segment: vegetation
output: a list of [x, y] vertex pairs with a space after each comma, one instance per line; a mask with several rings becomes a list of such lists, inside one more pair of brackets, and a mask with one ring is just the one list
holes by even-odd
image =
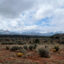
[[27, 50], [23, 48], [22, 48], [18, 51], [24, 54], [26, 54]]
[[14, 46], [9, 49], [12, 51], [20, 50], [21, 48], [22, 47]]
[[37, 48], [37, 44], [34, 44], [33, 47], [35, 50]]
[[9, 46], [6, 46], [6, 50], [9, 50], [10, 49]]
[[[30, 35], [30, 38], [28, 37], [29, 38], [25, 37], [20, 37], [22, 36], [18, 37], [14, 37], [14, 35], [12, 39], [12, 37], [8, 38], [10, 39], [6, 41], [6, 38], [8, 37], [3, 38], [2, 36], [2, 42], [0, 38], [1, 45], [0, 43], [0, 63], [5, 64], [51, 64], [49, 63], [54, 64], [59, 64], [59, 63], [62, 64], [64, 64], [64, 58], [63, 60], [64, 56], [64, 47], [63, 42], [64, 40], [62, 38], [64, 37], [60, 38], [62, 37], [57, 38], [59, 37], [53, 37], [55, 36], [51, 37], [31, 37]], [[62, 44], [58, 46], [57, 42], [58, 44], [58, 42], [61, 43], [62, 41]], [[61, 61], [58, 60], [61, 59]], [[57, 61], [58, 61], [58, 63], [56, 62]], [[62, 63], [61, 63], [60, 62], [62, 61]], [[4, 40], [4, 44], [3, 42]], [[56, 59], [57, 57], [57, 60]]]
[[26, 45], [25, 45], [22, 47], [26, 50], [28, 50], [28, 46]]
[[37, 45], [35, 44], [31, 44], [33, 45], [29, 45], [29, 50], [31, 50], [31, 51], [35, 49], [36, 49]]
[[56, 52], [59, 51], [60, 47], [59, 49], [59, 46], [55, 46], [54, 48]]
[[39, 55], [42, 57], [49, 58], [50, 56], [49, 50], [48, 52], [47, 50], [43, 48], [39, 48], [38, 51]]
[[31, 50], [31, 52], [34, 48], [34, 46], [33, 45], [29, 45], [29, 50]]
[[35, 39], [34, 42], [34, 43], [39, 44], [40, 40], [39, 42], [39, 39]]

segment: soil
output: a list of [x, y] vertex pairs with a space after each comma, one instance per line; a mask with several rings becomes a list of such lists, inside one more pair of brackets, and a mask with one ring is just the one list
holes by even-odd
[[[38, 64], [64, 64], [64, 48], [61, 49], [59, 52], [52, 52], [50, 53], [50, 58], [44, 58], [39, 56], [39, 54], [36, 53], [36, 51], [29, 51], [27, 53], [28, 54], [27, 56], [23, 56], [23, 57], [17, 57], [17, 55], [16, 54], [17, 52], [11, 52], [10, 50], [7, 50], [5, 48], [0, 49], [0, 64], [24, 64], [24, 61], [25, 63], [28, 64], [28, 63], [25, 62], [36, 62], [34, 64], [38, 63]], [[4, 47], [4, 46], [3, 46]], [[30, 63], [29, 64], [30, 64]]]

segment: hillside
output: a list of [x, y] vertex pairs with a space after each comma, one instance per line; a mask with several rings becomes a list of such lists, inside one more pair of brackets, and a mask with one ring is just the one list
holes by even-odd
[[21, 42], [26, 43], [26, 42], [29, 43], [29, 42], [33, 43], [35, 39], [38, 39], [40, 43], [57, 43], [64, 44], [64, 34], [56, 34], [52, 36], [44, 36], [32, 35], [0, 35], [0, 43], [4, 43], [2, 42], [6, 43], [4, 42], [13, 43], [23, 43]]

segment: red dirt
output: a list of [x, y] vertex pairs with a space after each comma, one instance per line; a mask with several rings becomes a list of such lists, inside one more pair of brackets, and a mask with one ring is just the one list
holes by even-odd
[[7, 61], [14, 61], [15, 64], [23, 64], [20, 62], [21, 63], [16, 62], [18, 63], [15, 62], [19, 60], [21, 61], [28, 60], [34, 62], [38, 62], [40, 64], [64, 64], [64, 49], [61, 50], [60, 53], [56, 52], [51, 53], [51, 57], [49, 58], [44, 58], [40, 57], [35, 51], [30, 52], [32, 51], [27, 52], [31, 54], [31, 56], [27, 56], [26, 58], [22, 57], [17, 57], [16, 54], [18, 52], [12, 52], [8, 50], [3, 49], [1, 50], [0, 51], [0, 63], [5, 63]]

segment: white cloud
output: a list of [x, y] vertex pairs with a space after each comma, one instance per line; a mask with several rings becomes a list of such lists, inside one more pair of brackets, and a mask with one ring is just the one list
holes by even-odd
[[[1, 0], [0, 3], [0, 29], [5, 29], [3, 30], [7, 29], [5, 30], [15, 31], [19, 31], [17, 32], [22, 31], [28, 31], [26, 30], [30, 31], [29, 30], [35, 31], [46, 32], [53, 32], [60, 31], [64, 31], [63, 28], [64, 30], [64, 0], [59, 1], [61, 0], [34, 0], [36, 1], [32, 0]], [[45, 18], [47, 18], [51, 19], [49, 20]], [[46, 20], [43, 20], [44, 19]], [[49, 21], [46, 21], [47, 20]], [[38, 23], [40, 24], [37, 24]]]
[[47, 5], [41, 5], [38, 9], [37, 11], [36, 9], [36, 12], [34, 16], [37, 20], [39, 20], [46, 17], [50, 17], [52, 15], [54, 8], [53, 10], [53, 6]]

